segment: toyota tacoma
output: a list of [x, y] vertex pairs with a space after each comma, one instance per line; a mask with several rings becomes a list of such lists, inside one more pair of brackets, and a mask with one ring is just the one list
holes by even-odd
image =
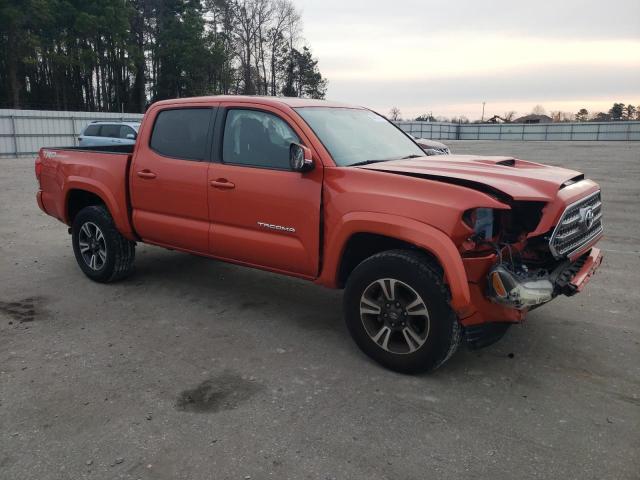
[[134, 145], [41, 149], [34, 165], [39, 187], [36, 198], [41, 209], [69, 226], [74, 254], [82, 272], [96, 282], [112, 282], [132, 274], [137, 241], [305, 279], [327, 287], [344, 289], [344, 318], [355, 343], [371, 358], [394, 371], [409, 372], [429, 371], [443, 364], [463, 342], [475, 349], [497, 340], [509, 325], [523, 322], [528, 312], [561, 295], [574, 295], [582, 290], [603, 260], [597, 244], [603, 233], [600, 187], [579, 172], [508, 157], [455, 155], [427, 156], [412, 138], [381, 116], [365, 108], [314, 100], [225, 96], [157, 101], [146, 112]]

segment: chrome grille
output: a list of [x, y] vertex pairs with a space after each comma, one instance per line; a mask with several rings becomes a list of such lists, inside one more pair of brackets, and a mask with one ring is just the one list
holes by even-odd
[[552, 234], [549, 245], [551, 253], [557, 258], [565, 257], [577, 251], [586, 244], [602, 233], [603, 229], [602, 220], [602, 212], [601, 193], [598, 191], [568, 206], [564, 212]]

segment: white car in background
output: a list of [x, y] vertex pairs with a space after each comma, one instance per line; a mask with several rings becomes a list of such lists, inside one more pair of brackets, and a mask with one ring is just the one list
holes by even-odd
[[447, 155], [451, 153], [449, 147], [442, 143], [430, 139], [418, 138], [412, 135], [410, 135], [425, 153], [425, 154], [429, 156], [436, 155]]
[[140, 125], [140, 122], [124, 122], [102, 121], [91, 121], [83, 130], [79, 137], [79, 147], [86, 147], [116, 145], [133, 145], [135, 143]]

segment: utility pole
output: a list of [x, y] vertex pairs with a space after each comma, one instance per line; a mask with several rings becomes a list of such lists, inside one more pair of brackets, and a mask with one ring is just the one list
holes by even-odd
[[485, 108], [485, 103], [487, 103], [483, 101], [482, 104], [482, 113], [481, 122], [485, 121], [484, 120]]

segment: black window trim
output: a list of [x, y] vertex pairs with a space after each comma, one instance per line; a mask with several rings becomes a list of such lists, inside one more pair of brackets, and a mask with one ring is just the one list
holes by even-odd
[[[212, 142], [214, 135], [215, 123], [220, 109], [220, 105], [196, 105], [192, 106], [188, 105], [181, 105], [179, 106], [172, 106], [160, 109], [156, 112], [150, 134], [148, 138], [148, 142], [147, 147], [156, 154], [164, 158], [201, 163], [202, 162], [211, 162]], [[194, 110], [196, 109], [206, 109], [210, 110], [209, 122], [209, 126], [207, 130], [207, 137], [205, 141], [205, 149], [204, 158], [198, 159], [179, 157], [166, 155], [158, 151], [151, 146], [151, 142], [157, 121], [161, 113], [170, 110]]]
[[220, 106], [221, 113], [218, 115], [219, 119], [216, 124], [215, 140], [218, 144], [214, 151], [212, 162], [226, 165], [275, 171], [297, 173], [290, 168], [281, 168], [239, 163], [225, 162], [223, 158], [224, 134], [229, 110], [245, 110], [254, 111], [275, 116], [285, 123], [295, 134], [298, 138], [301, 144], [305, 146], [305, 143], [291, 123], [278, 114], [267, 110], [250, 106], [230, 105], [232, 106]]

